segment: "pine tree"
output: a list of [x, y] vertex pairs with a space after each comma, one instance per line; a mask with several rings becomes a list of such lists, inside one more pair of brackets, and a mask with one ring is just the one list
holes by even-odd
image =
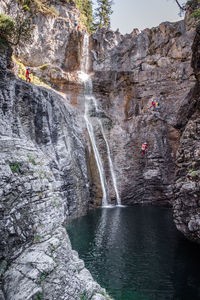
[[93, 12], [92, 1], [90, 0], [85, 1], [87, 0], [83, 1], [82, 5], [82, 9], [85, 16], [86, 16], [87, 22], [87, 27], [90, 32], [93, 28]]
[[102, 28], [103, 27], [108, 27], [110, 23], [110, 17], [113, 12], [112, 10], [113, 0], [97, 0], [98, 6], [96, 10], [95, 17], [96, 22], [95, 26], [98, 27]]

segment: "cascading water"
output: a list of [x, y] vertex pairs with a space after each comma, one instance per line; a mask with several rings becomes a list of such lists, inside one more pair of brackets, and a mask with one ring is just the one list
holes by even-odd
[[116, 177], [115, 174], [113, 165], [111, 157], [110, 148], [104, 131], [102, 123], [99, 121], [101, 128], [102, 134], [106, 143], [108, 157], [110, 169], [112, 179], [114, 188], [116, 195], [117, 201], [117, 205], [121, 205], [121, 201], [118, 190], [117, 185]]
[[[87, 128], [91, 141], [100, 177], [103, 194], [102, 202], [103, 206], [108, 206], [108, 202], [109, 196], [106, 179], [104, 170], [103, 165], [99, 151], [96, 143], [94, 131], [92, 123], [90, 119], [90, 109], [93, 105], [97, 114], [99, 110], [96, 99], [93, 95], [93, 88], [92, 81], [88, 73], [89, 73], [89, 35], [84, 33], [83, 46], [81, 65], [81, 71], [79, 77], [84, 82], [85, 92], [85, 113], [84, 117], [86, 122]], [[114, 170], [109, 146], [103, 127], [101, 120], [98, 117], [98, 122], [100, 126], [101, 132], [105, 141], [106, 145], [109, 164], [112, 179], [114, 188], [116, 195], [118, 205], [121, 205], [121, 201], [119, 195], [116, 178]]]
[[[102, 134], [106, 144], [108, 158], [110, 170], [112, 180], [116, 196], [117, 200], [117, 205], [121, 205], [121, 201], [118, 190], [117, 185], [117, 183], [116, 178], [112, 161], [111, 156], [110, 148], [106, 137], [104, 129], [102, 123], [100, 119], [98, 119], [99, 124], [101, 129]], [[99, 110], [97, 103], [96, 98], [94, 98], [94, 102], [96, 110], [97, 113]]]

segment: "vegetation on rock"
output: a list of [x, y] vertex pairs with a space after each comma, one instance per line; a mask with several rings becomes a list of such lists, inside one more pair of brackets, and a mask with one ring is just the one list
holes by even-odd
[[10, 163], [10, 168], [13, 173], [20, 173], [20, 167], [19, 163], [15, 162], [14, 163]]
[[194, 11], [191, 15], [191, 17], [195, 18], [199, 26], [200, 22], [200, 10], [199, 6], [200, 4], [200, 0], [192, 0], [187, 3], [194, 9]]
[[[17, 60], [15, 56], [12, 56], [12, 60], [16, 65], [18, 69], [18, 74], [19, 78], [22, 78], [20, 79], [26, 80], [25, 76], [26, 72], [26, 66], [18, 60]], [[42, 79], [36, 76], [32, 73], [31, 75], [30, 73], [31, 83], [32, 83], [39, 86], [43, 86], [47, 88], [50, 88], [50, 86], [45, 83]]]
[[[90, 0], [73, 0], [79, 10], [81, 14], [80, 18], [82, 22], [87, 28], [87, 29], [90, 33], [92, 32], [94, 28], [93, 23], [93, 12], [92, 1]], [[68, 1], [69, 3], [69, 0], [65, 0]]]
[[[23, 10], [30, 12], [31, 14], [40, 13], [47, 15], [58, 16], [59, 14], [54, 5], [52, 5], [50, 0], [17, 0], [22, 6]], [[72, 1], [76, 4], [77, 8], [80, 12], [80, 22], [86, 26], [89, 32], [93, 32], [93, 14], [92, 1], [90, 0], [63, 0], [68, 3]], [[58, 0], [56, 1], [59, 2]]]
[[8, 16], [4, 14], [0, 14], [0, 36], [1, 40], [7, 41], [9, 44], [14, 45], [18, 45], [20, 41], [21, 42], [31, 41], [32, 26], [31, 25], [30, 19], [24, 17], [20, 15], [13, 19]]
[[26, 11], [28, 11], [32, 13], [37, 13], [39, 12], [46, 15], [50, 15], [57, 16], [58, 14], [58, 13], [54, 6], [50, 4], [50, 1], [48, 0], [17, 0], [22, 6], [22, 8]]

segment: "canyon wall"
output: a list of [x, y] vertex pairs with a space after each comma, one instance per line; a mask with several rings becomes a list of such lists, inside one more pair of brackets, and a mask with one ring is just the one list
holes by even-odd
[[194, 241], [199, 242], [200, 240], [200, 169], [199, 171], [200, 163], [200, 85], [199, 87], [200, 79], [200, 29], [198, 25], [196, 32], [196, 35], [193, 43], [192, 50], [193, 54], [192, 59], [192, 67], [193, 67], [196, 79], [196, 83], [186, 98], [178, 114], [179, 116], [177, 124], [177, 128], [181, 131], [181, 136], [179, 146], [176, 157], [176, 171], [174, 193], [175, 198], [173, 203], [175, 223], [177, 227], [185, 236]]
[[0, 127], [1, 135], [0, 142], [1, 160], [0, 167], [1, 178], [0, 231], [1, 237], [0, 254], [2, 282], [5, 299], [78, 299], [84, 294], [93, 299], [105, 299], [102, 295], [98, 296], [98, 292], [105, 293], [98, 284], [94, 282], [91, 275], [84, 267], [84, 262], [79, 259], [77, 253], [71, 249], [71, 245], [65, 229], [63, 225], [69, 215], [73, 214], [78, 215], [85, 213], [88, 209], [89, 189], [85, 149], [82, 137], [84, 136], [80, 128], [80, 117], [77, 123], [76, 109], [68, 106], [64, 98], [49, 89], [36, 87], [16, 78], [12, 72], [6, 69], [11, 51], [2, 46], [0, 56], [0, 105], [1, 116]]
[[[88, 211], [90, 198], [87, 155], [87, 141], [85, 137], [85, 122], [78, 109], [70, 105], [67, 96], [50, 89], [27, 83], [15, 76], [20, 65], [16, 64], [16, 58], [22, 64], [35, 65], [34, 75], [40, 77], [39, 70], [46, 71], [37, 66], [52, 60], [56, 64], [52, 57], [46, 56], [54, 51], [56, 46], [51, 44], [54, 49], [44, 50], [43, 39], [39, 33], [41, 44], [36, 40], [32, 47], [19, 47], [14, 50], [15, 60], [11, 62], [12, 51], [6, 43], [0, 43], [0, 149], [1, 154], [0, 165], [1, 180], [0, 189], [1, 198], [0, 207], [0, 232], [1, 236], [0, 251], [0, 298], [8, 300], [43, 299], [68, 299], [74, 300], [83, 297], [95, 300], [101, 300], [110, 299], [105, 290], [100, 287], [94, 280], [77, 253], [73, 251], [65, 227], [65, 223], [69, 216], [80, 216]], [[38, 13], [37, 19], [38, 25], [35, 30], [43, 23], [44, 32], [47, 28], [51, 31], [52, 27], [60, 25], [54, 16], [45, 17]], [[71, 23], [67, 28], [70, 32], [66, 39], [73, 33], [72, 24], [74, 16], [79, 14], [74, 5], [70, 9], [70, 4], [63, 4], [59, 8], [72, 15]], [[10, 14], [19, 8], [16, 2], [3, 1], [9, 5]], [[36, 43], [43, 53], [35, 56], [33, 52], [27, 54], [28, 51], [36, 51]], [[52, 77], [48, 75], [48, 80], [47, 84], [51, 84]], [[78, 39], [76, 32], [74, 36]], [[51, 28], [50, 23], [54, 23]], [[41, 80], [45, 80], [41, 75]]]
[[[89, 208], [101, 205], [102, 191], [99, 174], [94, 154], [84, 120], [84, 87], [79, 78], [83, 48], [84, 32], [74, 30], [74, 21], [79, 20], [80, 14], [72, 2], [52, 1], [59, 15], [44, 16], [40, 13], [35, 14], [32, 20], [34, 26], [33, 43], [21, 44], [14, 49], [12, 62], [10, 62], [11, 52], [10, 48], [2, 44], [0, 51], [0, 125], [1, 179], [0, 228], [1, 234], [0, 255], [2, 298], [8, 299], [33, 299], [42, 295], [43, 299], [79, 299], [81, 295], [94, 300], [108, 299], [104, 291], [94, 281], [82, 262], [71, 248], [70, 242], [63, 225], [71, 216], [76, 216], [86, 213]], [[130, 34], [122, 36], [119, 31], [99, 30], [90, 38], [90, 70], [93, 81], [93, 92], [98, 104], [98, 111], [91, 105], [90, 116], [93, 126], [97, 145], [102, 157], [111, 203], [117, 203], [110, 172], [107, 147], [98, 120], [102, 122], [109, 145], [119, 192], [123, 204], [144, 203], [173, 206], [176, 226], [189, 238], [199, 242], [199, 163], [200, 159], [199, 146], [199, 35], [193, 25], [193, 20], [189, 19], [190, 7], [184, 20], [176, 23], [164, 22], [157, 27], [141, 31], [135, 30]], [[17, 77], [21, 69], [27, 65], [31, 67], [33, 77], [41, 79], [39, 84], [44, 84], [50, 88], [40, 87], [26, 83]], [[4, 0], [0, 4], [0, 11], [13, 16], [22, 8], [17, 1]], [[151, 101], [159, 98], [160, 105], [159, 109], [150, 109]], [[148, 152], [144, 157], [141, 153], [141, 146], [144, 141], [148, 143]], [[194, 39], [193, 56], [191, 48]]]

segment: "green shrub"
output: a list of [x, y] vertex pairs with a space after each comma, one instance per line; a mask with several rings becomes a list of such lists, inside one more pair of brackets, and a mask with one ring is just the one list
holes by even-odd
[[48, 64], [45, 64], [41, 66], [38, 67], [42, 70], [46, 70], [47, 68], [50, 64], [46, 63]]
[[10, 164], [10, 168], [13, 173], [20, 173], [20, 167], [19, 163], [15, 162], [11, 163]]
[[40, 286], [41, 284], [46, 278], [46, 274], [42, 274], [38, 283]]
[[197, 170], [190, 170], [189, 172], [189, 176], [194, 177], [198, 176], [199, 175], [199, 171]]
[[33, 300], [42, 300], [44, 296], [43, 293], [40, 292], [38, 293], [33, 296]]
[[35, 159], [29, 154], [27, 154], [27, 156], [29, 160], [29, 162], [33, 164], [34, 165], [36, 165]]
[[89, 300], [87, 296], [87, 291], [82, 292], [84, 293], [79, 294], [79, 298], [82, 300]]
[[22, 10], [29, 11], [30, 11], [30, 7], [28, 5], [24, 5], [22, 8], [24, 9]]
[[7, 40], [8, 38], [9, 37], [13, 35], [14, 27], [15, 29], [15, 24], [13, 20], [9, 17], [3, 14], [0, 14], [0, 35], [2, 39]]
[[34, 240], [35, 242], [40, 240], [41, 236], [37, 235], [34, 235]]
[[20, 15], [18, 16], [14, 19], [12, 19], [8, 16], [4, 14], [0, 14], [0, 33], [1, 39], [5, 40], [12, 45], [18, 45], [20, 41], [24, 42], [28, 41], [31, 42], [32, 27], [31, 24], [30, 18], [24, 18], [24, 16]]

